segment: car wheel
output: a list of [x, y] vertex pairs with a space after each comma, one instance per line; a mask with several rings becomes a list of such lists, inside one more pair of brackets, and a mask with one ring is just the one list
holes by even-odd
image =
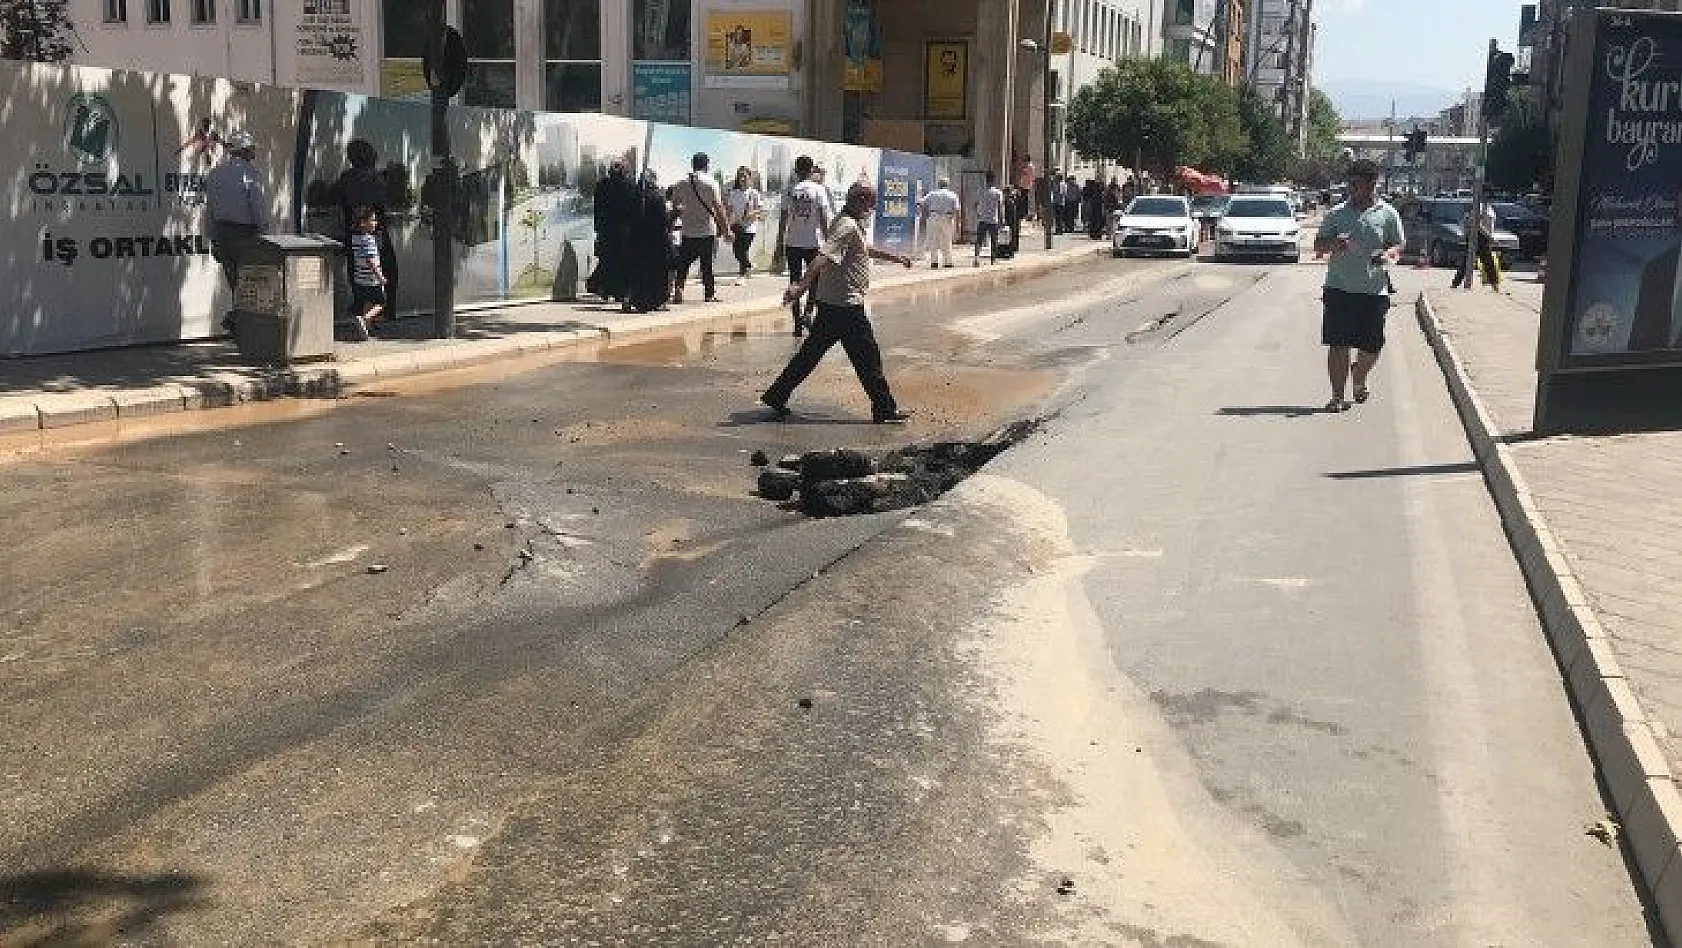
[[1126, 255], [1125, 251], [1118, 249], [1112, 249], [1112, 257], [1118, 259], [1124, 258]]

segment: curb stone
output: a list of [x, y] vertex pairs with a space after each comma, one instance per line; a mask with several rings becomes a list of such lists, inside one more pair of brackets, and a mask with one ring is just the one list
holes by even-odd
[[1682, 932], [1682, 801], [1673, 773], [1661, 751], [1653, 729], [1571, 567], [1541, 515], [1508, 446], [1497, 439], [1490, 414], [1472, 386], [1454, 344], [1442, 330], [1427, 294], [1421, 293], [1415, 305], [1417, 319], [1432, 348], [1504, 526], [1579, 715], [1581, 725], [1644, 884], [1667, 932]]
[[[0, 435], [89, 423], [222, 407], [289, 397], [329, 398], [341, 395], [355, 386], [492, 362], [518, 355], [546, 352], [596, 342], [610, 342], [723, 318], [758, 319], [787, 311], [776, 298], [711, 309], [703, 306], [649, 315], [630, 325], [529, 331], [495, 339], [457, 340], [452, 344], [315, 365], [278, 369], [258, 375], [225, 371], [144, 388], [56, 392], [0, 397]], [[1098, 254], [1108, 243], [1062, 250], [1048, 257], [1019, 258], [998, 266], [962, 268], [912, 281], [880, 286], [871, 294], [876, 301], [988, 280], [1038, 277]]]

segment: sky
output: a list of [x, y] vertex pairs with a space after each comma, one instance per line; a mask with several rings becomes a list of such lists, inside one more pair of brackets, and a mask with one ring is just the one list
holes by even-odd
[[1488, 39], [1495, 38], [1503, 50], [1514, 51], [1523, 0], [1314, 0], [1313, 15], [1319, 28], [1314, 79], [1318, 82], [1358, 79], [1409, 82], [1453, 91], [1482, 83]]

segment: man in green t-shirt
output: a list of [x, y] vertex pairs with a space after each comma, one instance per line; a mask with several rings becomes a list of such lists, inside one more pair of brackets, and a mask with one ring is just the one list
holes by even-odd
[[[1379, 170], [1373, 162], [1359, 159], [1349, 167], [1349, 199], [1327, 213], [1318, 230], [1314, 244], [1315, 253], [1330, 255], [1323, 293], [1322, 343], [1328, 347], [1327, 367], [1332, 396], [1324, 410], [1345, 412], [1351, 405], [1345, 398], [1346, 385], [1352, 381], [1354, 402], [1363, 403], [1369, 398], [1367, 380], [1384, 344], [1384, 325], [1390, 305], [1386, 267], [1398, 259], [1405, 239], [1397, 209], [1374, 194]], [[1351, 364], [1351, 349], [1358, 351]]]

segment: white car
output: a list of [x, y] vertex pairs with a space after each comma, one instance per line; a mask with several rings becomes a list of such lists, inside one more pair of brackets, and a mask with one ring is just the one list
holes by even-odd
[[1268, 256], [1296, 262], [1300, 260], [1300, 226], [1290, 201], [1283, 196], [1238, 194], [1227, 205], [1223, 215], [1216, 221], [1214, 254], [1217, 259], [1238, 256]]
[[1197, 225], [1192, 218], [1189, 201], [1185, 197], [1173, 195], [1144, 195], [1136, 198], [1124, 209], [1115, 212], [1112, 229], [1112, 256], [1121, 257], [1137, 252], [1180, 254], [1189, 257], [1196, 253], [1199, 241]]

